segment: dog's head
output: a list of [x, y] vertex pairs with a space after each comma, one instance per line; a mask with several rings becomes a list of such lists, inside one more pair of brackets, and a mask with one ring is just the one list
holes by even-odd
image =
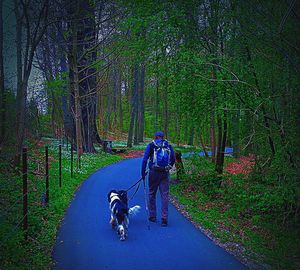
[[111, 190], [108, 194], [108, 202], [111, 202], [111, 198], [116, 195], [120, 196], [119, 195], [117, 190]]
[[111, 198], [114, 196], [118, 196], [121, 202], [125, 204], [127, 208], [128, 206], [128, 204], [127, 191], [123, 190], [111, 190], [108, 194], [108, 202], [111, 202]]

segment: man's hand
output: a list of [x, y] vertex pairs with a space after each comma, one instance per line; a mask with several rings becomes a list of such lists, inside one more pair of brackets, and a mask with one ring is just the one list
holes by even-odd
[[144, 172], [143, 172], [141, 177], [144, 181], [146, 177], [146, 176], [148, 173], [148, 171]]

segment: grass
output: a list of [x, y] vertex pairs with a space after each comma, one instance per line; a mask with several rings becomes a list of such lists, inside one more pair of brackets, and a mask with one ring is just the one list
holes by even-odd
[[1, 235], [0, 244], [0, 269], [12, 270], [31, 269], [50, 269], [53, 264], [51, 257], [52, 250], [55, 240], [57, 229], [64, 215], [66, 209], [70, 203], [76, 190], [82, 182], [86, 178], [97, 169], [115, 162], [120, 161], [120, 157], [111, 155], [101, 152], [97, 154], [83, 154], [81, 161], [81, 167], [78, 172], [74, 172], [74, 178], [70, 177], [70, 152], [64, 147], [62, 153], [62, 188], [59, 187], [58, 156], [58, 141], [47, 141], [51, 143], [49, 148], [50, 170], [49, 168], [50, 194], [50, 202], [48, 206], [43, 206], [45, 184], [43, 175], [44, 171], [44, 149], [43, 145], [28, 145], [32, 150], [28, 152], [29, 157], [28, 162], [29, 169], [28, 182], [28, 190], [29, 210], [28, 221], [29, 225], [28, 234], [28, 241], [25, 242], [22, 230], [22, 199], [22, 181], [21, 177], [15, 174], [15, 170], [8, 165], [5, 161], [1, 161], [0, 174], [0, 183], [1, 187], [0, 198], [1, 221], [0, 230]]
[[[145, 141], [140, 143], [136, 145], [132, 145], [132, 148], [128, 148], [127, 145], [127, 141], [123, 140], [113, 140], [113, 148], [125, 148], [128, 150], [145, 150], [145, 149], [149, 142], [150, 142], [154, 139], [149, 138], [145, 138]], [[189, 145], [179, 146], [172, 144], [174, 146], [174, 150], [179, 150], [183, 153], [194, 152], [199, 152], [203, 151], [201, 147], [191, 146]]]
[[[187, 177], [175, 185], [171, 185], [171, 192], [185, 208], [195, 222], [207, 230], [223, 244], [236, 243], [246, 248], [243, 255], [254, 259], [264, 265], [270, 265], [272, 269], [299, 269], [299, 231], [293, 226], [282, 226], [270, 213], [266, 215], [262, 191], [266, 188], [263, 183], [255, 182], [243, 175], [234, 175], [224, 174], [222, 181], [224, 185], [220, 189], [219, 182], [214, 171], [214, 165], [207, 161], [202, 157], [195, 156], [188, 159], [183, 159]], [[120, 160], [118, 156], [107, 155], [101, 151], [97, 154], [83, 155], [80, 169], [74, 178], [70, 178], [70, 153], [63, 147], [63, 184], [61, 189], [58, 185], [58, 141], [49, 141], [51, 161], [50, 174], [50, 203], [48, 207], [43, 207], [42, 202], [44, 187], [43, 177], [29, 173], [29, 180], [29, 240], [24, 243], [22, 230], [16, 228], [10, 236], [10, 233], [22, 218], [22, 207], [21, 202], [14, 203], [20, 196], [22, 189], [22, 181], [20, 177], [15, 175], [13, 169], [5, 162], [0, 162], [0, 204], [1, 216], [0, 269], [48, 269], [52, 266], [51, 254], [55, 239], [57, 228], [78, 186], [96, 169]], [[44, 171], [43, 164], [43, 147], [31, 146], [37, 150], [29, 152], [29, 168], [30, 172]], [[174, 147], [183, 153], [188, 152], [200, 152], [202, 148], [188, 147]], [[126, 147], [126, 141], [113, 141], [113, 147]], [[144, 150], [147, 143], [133, 146], [132, 150]], [[226, 157], [225, 165], [235, 160], [231, 157]], [[256, 205], [257, 211], [251, 212], [249, 205]], [[5, 239], [8, 234], [9, 238]]]
[[[243, 256], [252, 259], [265, 267], [269, 269], [299, 269], [299, 229], [294, 226], [282, 225], [276, 218], [276, 213], [268, 212], [270, 213], [263, 212], [260, 203], [254, 204], [260, 197], [254, 196], [258, 191], [263, 194], [264, 185], [251, 182], [251, 178], [244, 175], [239, 175], [233, 176], [225, 173], [222, 180], [223, 186], [213, 184], [216, 178], [213, 166], [202, 157], [196, 157], [183, 160], [187, 176], [177, 184], [171, 186], [171, 192], [185, 208], [195, 222], [201, 225], [201, 227], [209, 231], [220, 242], [226, 246], [226, 243], [235, 243], [246, 248]], [[228, 158], [225, 162], [233, 161], [233, 158]], [[257, 267], [252, 265], [253, 269]]]

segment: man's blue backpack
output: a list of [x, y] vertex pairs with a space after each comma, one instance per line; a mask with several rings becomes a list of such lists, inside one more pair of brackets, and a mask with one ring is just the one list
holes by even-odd
[[169, 147], [168, 142], [165, 140], [164, 140], [159, 143], [155, 143], [157, 142], [153, 141], [154, 148], [153, 151], [153, 163], [154, 169], [163, 171], [167, 171], [171, 169], [170, 162], [171, 151]]

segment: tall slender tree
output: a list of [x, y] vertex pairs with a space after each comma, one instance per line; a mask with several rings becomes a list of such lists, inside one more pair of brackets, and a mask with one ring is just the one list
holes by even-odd
[[[17, 114], [16, 129], [17, 133], [16, 136], [16, 149], [15, 162], [17, 165], [20, 161], [20, 157], [24, 140], [26, 107], [28, 81], [31, 73], [33, 60], [37, 47], [43, 36], [49, 23], [48, 22], [49, 0], [40, 1], [33, 9], [33, 3], [29, 1], [27, 2], [16, 0], [14, 0], [14, 8], [16, 19], [16, 37], [17, 59]], [[23, 44], [23, 38], [24, 37], [25, 41]], [[22, 22], [24, 19], [24, 26]]]
[[0, 126], [0, 144], [1, 146], [5, 139], [6, 127], [6, 98], [4, 80], [4, 73], [3, 52], [3, 41], [4, 37], [3, 26], [3, 4], [4, 0], [0, 0], [0, 96], [0, 109], [1, 107], [0, 114], [1, 123]]

